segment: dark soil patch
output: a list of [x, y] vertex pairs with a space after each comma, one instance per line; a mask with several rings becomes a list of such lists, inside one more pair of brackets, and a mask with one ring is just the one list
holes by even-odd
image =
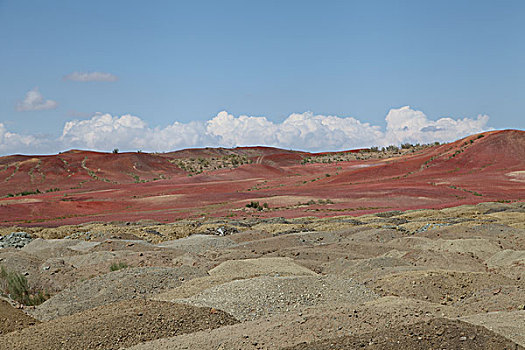
[[230, 315], [222, 311], [173, 303], [156, 301], [135, 300], [111, 304], [73, 315], [56, 319], [0, 337], [0, 349], [29, 349], [33, 350], [70, 349], [118, 349], [127, 347], [146, 341], [209, 329], [237, 323], [238, 321]]
[[36, 324], [40, 322], [27, 315], [20, 310], [16, 309], [4, 300], [0, 300], [0, 335], [1, 335], [25, 328]]
[[509, 349], [517, 350], [525, 348], [483, 327], [470, 325], [461, 321], [439, 318], [431, 321], [397, 327], [387, 331], [376, 332], [360, 335], [342, 337], [309, 344], [301, 344], [287, 349], [294, 350], [355, 349], [367, 349], [396, 350], [400, 349], [409, 350], [448, 349], [470, 349], [475, 350], [488, 349]]

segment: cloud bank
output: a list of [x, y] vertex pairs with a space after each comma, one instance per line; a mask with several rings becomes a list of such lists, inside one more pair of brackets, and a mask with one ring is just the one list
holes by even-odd
[[112, 74], [103, 72], [73, 72], [63, 77], [63, 80], [67, 80], [79, 82], [114, 82], [118, 80], [118, 77]]
[[17, 104], [16, 109], [18, 111], [34, 111], [56, 109], [58, 106], [58, 102], [51, 100], [45, 100], [41, 93], [39, 91], [38, 87], [36, 87], [31, 90], [27, 92], [24, 99]]
[[475, 118], [456, 119], [445, 117], [431, 121], [424, 113], [406, 106], [396, 109], [391, 109], [386, 116], [386, 128], [366, 123], [351, 117], [317, 115], [310, 112], [292, 114], [282, 122], [276, 124], [265, 117], [257, 117], [242, 115], [237, 117], [225, 111], [220, 112], [208, 121], [184, 123], [176, 122], [165, 127], [151, 127], [141, 118], [131, 115], [115, 116], [99, 113], [88, 119], [67, 121], [60, 137], [52, 140], [9, 133], [4, 127], [0, 128], [0, 149], [1, 153], [15, 152], [46, 153], [75, 148], [109, 151], [115, 148], [122, 150], [167, 151], [191, 147], [228, 147], [258, 145], [264, 145], [292, 149], [315, 151], [340, 150], [374, 146], [385, 146], [389, 144], [442, 142], [452, 141], [468, 135], [490, 129], [487, 125], [489, 117], [481, 114]]

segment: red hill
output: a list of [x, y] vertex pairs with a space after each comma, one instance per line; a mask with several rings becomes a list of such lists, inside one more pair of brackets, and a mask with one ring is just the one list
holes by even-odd
[[[54, 225], [98, 220], [107, 221], [119, 220], [130, 221], [146, 218], [167, 221], [195, 215], [242, 217], [254, 215], [295, 217], [310, 216], [356, 215], [371, 212], [417, 208], [434, 208], [489, 201], [520, 201], [525, 199], [525, 131], [505, 130], [473, 135], [448, 144], [404, 150], [404, 154], [374, 153], [366, 150], [347, 152], [331, 152], [316, 154], [265, 147], [214, 148], [192, 149], [160, 154], [136, 153], [113, 154], [74, 150], [51, 156], [31, 156], [15, 155], [0, 157], [0, 220], [3, 224]], [[244, 206], [251, 201], [267, 202], [270, 209], [263, 211], [254, 211]]]

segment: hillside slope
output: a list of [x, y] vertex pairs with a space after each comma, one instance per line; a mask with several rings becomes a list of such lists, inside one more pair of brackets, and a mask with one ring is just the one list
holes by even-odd
[[[195, 216], [265, 217], [279, 216], [283, 217], [353, 215], [383, 211], [423, 208], [436, 208], [490, 201], [519, 201], [525, 199], [525, 131], [503, 130], [475, 135], [447, 144], [411, 148], [389, 152], [374, 151], [342, 152], [313, 154], [267, 147], [243, 147], [231, 149], [193, 149], [161, 154], [135, 153], [110, 154], [75, 150], [51, 156], [30, 156], [14, 155], [0, 158], [0, 203], [0, 220], [3, 224], [54, 225], [97, 220], [108, 221], [116, 220], [131, 221], [145, 218], [166, 221]], [[251, 202], [267, 203], [265, 210], [245, 208]]]

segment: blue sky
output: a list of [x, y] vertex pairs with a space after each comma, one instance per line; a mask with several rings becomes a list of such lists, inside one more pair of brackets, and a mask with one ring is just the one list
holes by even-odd
[[[525, 1], [129, 1], [0, 1], [0, 154], [53, 152], [73, 147], [99, 149], [125, 149], [166, 150], [184, 147], [218, 145], [228, 146], [261, 143], [285, 147], [318, 150], [355, 147], [392, 142], [441, 140], [491, 128], [525, 128], [525, 20]], [[328, 138], [325, 143], [308, 142], [311, 137]], [[442, 133], [421, 133], [427, 125]], [[156, 138], [158, 142], [141, 140], [141, 135]], [[406, 116], [401, 118], [388, 118], [391, 112]], [[220, 111], [227, 111], [228, 117], [219, 117]], [[180, 142], [166, 141], [172, 138], [185, 139]], [[86, 137], [86, 130], [97, 131]], [[260, 136], [270, 129], [273, 134]]]

